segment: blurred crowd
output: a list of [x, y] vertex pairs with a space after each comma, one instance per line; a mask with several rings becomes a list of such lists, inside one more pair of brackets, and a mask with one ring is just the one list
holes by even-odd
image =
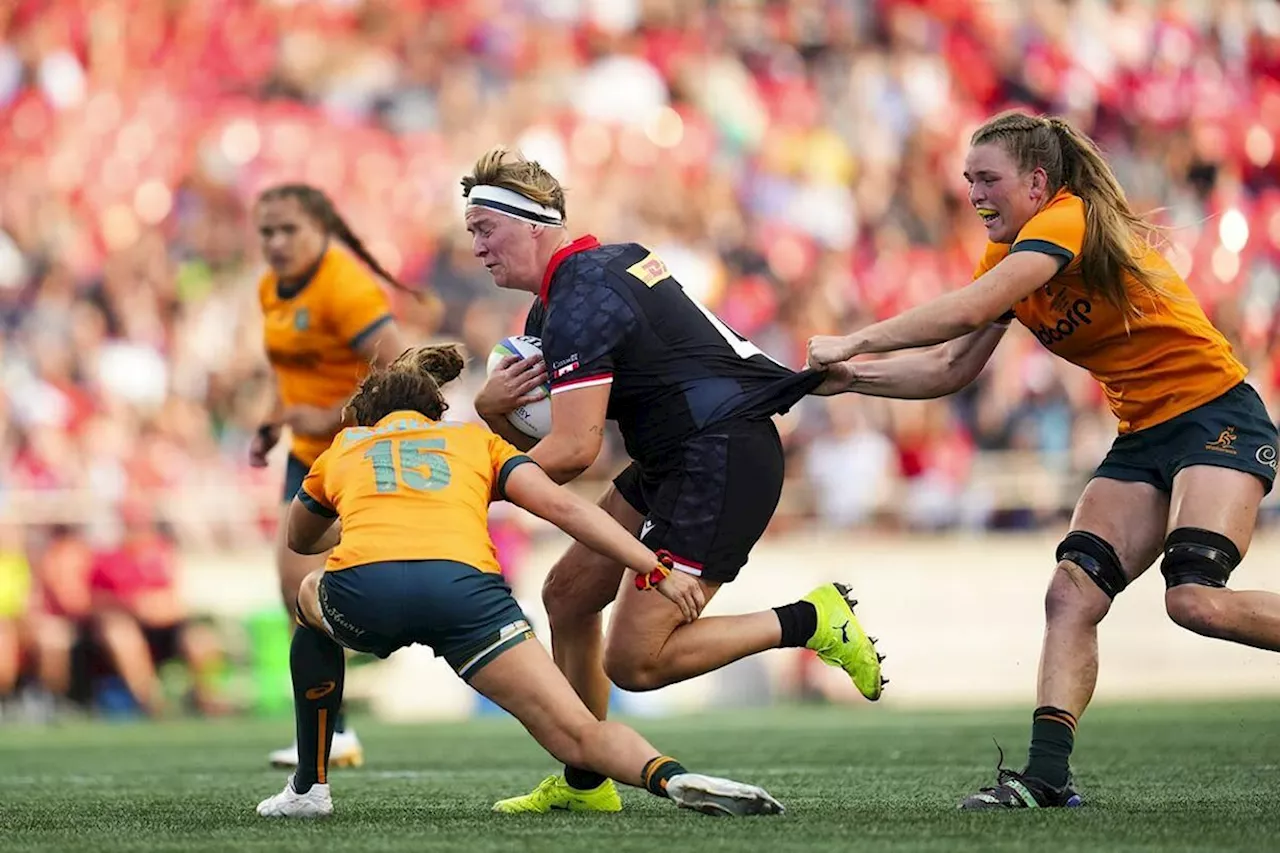
[[[1274, 414], [1280, 409], [1275, 346], [1280, 254], [1280, 6], [1269, 0], [372, 0], [225, 0], [209, 4], [144, 0], [17, 0], [0, 6], [0, 234], [0, 515], [27, 520], [25, 543], [8, 531], [0, 563], [0, 605], [26, 565], [42, 590], [58, 586], [41, 568], [69, 541], [85, 548], [74, 601], [111, 582], [99, 565], [141, 526], [192, 547], [223, 547], [272, 537], [282, 464], [264, 472], [246, 466], [248, 438], [265, 411], [267, 382], [254, 284], [263, 269], [248, 215], [256, 192], [277, 180], [304, 180], [325, 189], [380, 261], [440, 302], [395, 298], [401, 322], [417, 339], [460, 339], [477, 355], [521, 327], [529, 299], [497, 291], [468, 250], [457, 180], [491, 144], [507, 143], [540, 160], [567, 185], [570, 231], [649, 244], [706, 304], [784, 363], [801, 364], [805, 339], [877, 320], [967, 281], [984, 242], [960, 174], [968, 133], [989, 114], [1011, 105], [1064, 114], [1102, 144], [1135, 206], [1170, 226], [1168, 252], [1246, 363]], [[839, 526], [892, 525], [915, 529], [1026, 527], [1056, 519], [1115, 432], [1096, 385], [1015, 329], [978, 383], [947, 401], [898, 403], [856, 398], [805, 402], [784, 423], [792, 467], [784, 518]], [[483, 359], [454, 391], [454, 415], [467, 418]], [[616, 442], [594, 472], [605, 476], [620, 466]], [[6, 611], [0, 609], [0, 693], [3, 688]], [[52, 618], [72, 607], [50, 592]]]

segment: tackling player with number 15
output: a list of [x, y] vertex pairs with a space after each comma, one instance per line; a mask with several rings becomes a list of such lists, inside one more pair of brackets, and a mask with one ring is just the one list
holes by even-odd
[[[464, 362], [455, 346], [410, 349], [387, 368], [370, 373], [349, 403], [349, 427], [315, 461], [291, 506], [288, 544], [300, 553], [317, 554], [333, 549], [325, 565], [302, 580], [291, 656], [300, 762], [282, 791], [257, 805], [260, 816], [278, 818], [318, 818], [334, 811], [327, 776], [334, 720], [343, 692], [345, 647], [384, 657], [413, 642], [428, 645], [474, 688], [513, 714], [553, 754], [672, 800], [676, 805], [713, 814], [745, 815], [781, 813], [783, 807], [760, 787], [689, 773], [677, 760], [661, 754], [626, 725], [597, 721], [555, 667], [533, 633], [503, 580], [486, 524], [490, 502], [507, 498], [646, 576], [669, 572], [667, 558], [643, 546], [604, 512], [551, 482], [527, 457], [496, 434], [477, 425], [441, 422], [446, 405], [440, 387], [457, 376]], [[695, 618], [695, 601], [666, 584], [660, 589], [687, 618]]]

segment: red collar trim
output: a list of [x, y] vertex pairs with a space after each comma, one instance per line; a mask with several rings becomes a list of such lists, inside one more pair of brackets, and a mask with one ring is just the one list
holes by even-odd
[[555, 273], [562, 262], [572, 255], [584, 251], [599, 247], [601, 245], [598, 239], [588, 233], [558, 250], [551, 258], [544, 273], [539, 294], [541, 300], [545, 305], [548, 299], [551, 282]]

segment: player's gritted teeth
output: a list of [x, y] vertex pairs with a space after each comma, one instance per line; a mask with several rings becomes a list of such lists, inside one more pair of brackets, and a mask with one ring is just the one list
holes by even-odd
[[979, 216], [988, 228], [996, 223], [999, 219], [999, 213], [995, 209], [988, 207], [977, 207], [976, 210]]

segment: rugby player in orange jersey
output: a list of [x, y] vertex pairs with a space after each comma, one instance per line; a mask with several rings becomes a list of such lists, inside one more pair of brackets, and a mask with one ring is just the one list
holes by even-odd
[[[322, 191], [304, 184], [285, 184], [266, 189], [258, 198], [253, 212], [264, 256], [270, 267], [259, 282], [259, 297], [264, 320], [264, 346], [276, 378], [276, 393], [271, 413], [259, 428], [250, 448], [250, 465], [263, 468], [285, 425], [293, 434], [286, 466], [282, 513], [276, 555], [281, 592], [287, 612], [293, 613], [302, 577], [323, 564], [324, 558], [291, 552], [284, 541], [288, 509], [308, 469], [340, 429], [342, 407], [372, 365], [386, 365], [407, 347], [390, 312], [389, 304], [373, 273], [399, 288], [406, 289], [375, 260]], [[364, 761], [359, 738], [339, 720], [332, 762], [337, 766], [358, 765]], [[296, 745], [271, 752], [269, 759], [273, 766], [293, 766], [297, 761]]]
[[440, 387], [460, 374], [464, 361], [454, 346], [411, 349], [387, 368], [370, 373], [348, 405], [351, 423], [314, 462], [290, 508], [289, 546], [300, 553], [331, 552], [324, 567], [308, 575], [301, 584], [291, 657], [300, 762], [283, 790], [256, 807], [262, 817], [324, 818], [334, 810], [326, 774], [335, 714], [341, 701], [345, 663], [342, 646], [384, 657], [413, 642], [428, 645], [470, 685], [513, 714], [546, 749], [560, 759], [671, 799], [676, 805], [713, 814], [779, 814], [783, 808], [762, 788], [691, 773], [624, 724], [598, 721], [578, 697], [534, 635], [501, 574], [486, 523], [490, 501], [505, 498], [553, 523], [575, 538], [635, 571], [639, 586], [669, 599], [690, 622], [706, 603], [700, 588], [672, 575], [671, 560], [648, 549], [602, 510], [555, 484], [529, 457], [481, 425], [441, 422], [446, 406]]
[[[1201, 635], [1280, 651], [1280, 594], [1227, 589], [1228, 578], [1251, 544], [1259, 503], [1274, 484], [1278, 435], [1258, 394], [1243, 381], [1246, 372], [1221, 333], [1210, 324], [1191, 291], [1151, 243], [1152, 227], [1131, 210], [1122, 189], [1093, 142], [1060, 119], [1004, 113], [975, 131], [964, 169], [971, 201], [987, 227], [989, 243], [971, 285], [843, 337], [814, 337], [809, 344], [810, 366], [827, 369], [857, 393], [900, 398], [933, 398], [954, 392], [977, 377], [1012, 318], [1021, 321], [1052, 353], [1088, 370], [1102, 386], [1120, 433], [1079, 499], [1045, 598], [1046, 621], [1028, 763], [1021, 772], [1000, 768], [997, 784], [963, 799], [962, 809], [1074, 806], [1083, 801], [1072, 788], [1069, 762], [1077, 722], [1092, 697], [1098, 668], [1097, 625], [1106, 616], [1113, 598], [1162, 556], [1166, 612], [1177, 624]], [[849, 360], [858, 355], [940, 345], [869, 362]]]

